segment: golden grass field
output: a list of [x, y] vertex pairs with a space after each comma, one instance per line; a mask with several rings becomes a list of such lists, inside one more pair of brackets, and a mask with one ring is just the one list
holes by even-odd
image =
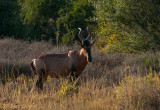
[[36, 90], [35, 84], [38, 77], [31, 74], [30, 68], [30, 64], [33, 58], [41, 54], [46, 53], [62, 53], [72, 49], [77, 50], [80, 48], [75, 44], [72, 46], [60, 46], [58, 47], [54, 46], [49, 42], [41, 41], [43, 42], [34, 42], [30, 43], [12, 39], [6, 39], [0, 40], [0, 82], [0, 110], [159, 110], [160, 108], [160, 53], [146, 52], [127, 54], [119, 53], [105, 54], [100, 52], [94, 47], [92, 51], [93, 62], [88, 64], [84, 71], [77, 81], [78, 85], [77, 87], [75, 83], [68, 83], [67, 78], [53, 79], [48, 77], [47, 81], [44, 85], [44, 91], [40, 93]]

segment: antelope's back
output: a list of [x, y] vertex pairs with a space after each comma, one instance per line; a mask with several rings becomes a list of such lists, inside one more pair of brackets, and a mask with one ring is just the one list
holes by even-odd
[[48, 54], [42, 55], [38, 57], [37, 56], [37, 60], [39, 60], [43, 61], [42, 65], [44, 65], [44, 68], [47, 73], [52, 77], [56, 77], [56, 78], [60, 76], [63, 76], [61, 77], [65, 76], [69, 75], [69, 74], [71, 71], [72, 66], [75, 58], [74, 53], [76, 52], [67, 52], [69, 53], [61, 54]]

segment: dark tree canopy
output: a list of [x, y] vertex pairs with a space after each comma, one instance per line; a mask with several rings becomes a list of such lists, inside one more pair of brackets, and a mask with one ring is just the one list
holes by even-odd
[[124, 52], [151, 51], [156, 51], [160, 49], [160, 4], [159, 0], [0, 0], [0, 37], [2, 38], [6, 36], [24, 40], [47, 40], [52, 39], [54, 45], [55, 43], [64, 44], [72, 44], [75, 39], [78, 39], [78, 27], [82, 28], [84, 37], [88, 34], [86, 31], [86, 27], [90, 27], [90, 28], [93, 33], [94, 37], [99, 36], [97, 43], [97, 47], [104, 52], [118, 52], [116, 51]]
[[60, 36], [59, 37], [62, 43], [66, 43], [69, 44], [75, 37], [75, 35], [77, 32], [78, 27], [83, 27], [81, 28], [87, 27], [88, 24], [89, 26], [89, 19], [94, 16], [93, 15], [94, 8], [91, 3], [88, 2], [88, 0], [43, 0], [19, 0], [19, 4], [21, 7], [21, 12], [20, 14], [22, 18], [24, 24], [29, 25], [33, 25], [41, 30], [41, 34], [45, 34], [48, 38], [56, 39], [56, 36]]

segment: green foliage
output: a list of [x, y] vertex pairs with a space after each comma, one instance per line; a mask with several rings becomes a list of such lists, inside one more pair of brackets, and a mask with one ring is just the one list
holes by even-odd
[[21, 7], [21, 15], [24, 20], [23, 19], [24, 23], [24, 24], [28, 24], [33, 23], [34, 25], [36, 21], [39, 20], [41, 21], [43, 18], [44, 17], [40, 15], [39, 8], [41, 8], [42, 4], [43, 2], [44, 4], [44, 0], [33, 0], [35, 1], [31, 0], [18, 0], [18, 2]]
[[59, 33], [59, 41], [66, 44], [70, 44], [75, 38], [76, 33], [77, 35], [78, 27], [85, 27], [89, 24], [88, 19], [93, 16], [93, 12], [94, 8], [88, 1], [88, 0], [63, 0], [58, 0], [54, 1], [50, 0], [18, 0], [21, 7], [21, 16], [25, 25], [29, 25], [28, 24], [38, 28], [41, 30], [41, 34], [44, 34], [50, 37], [54, 40], [56, 40], [56, 37]]
[[[65, 44], [70, 44], [76, 39], [78, 39], [77, 32], [78, 34], [78, 27], [80, 27], [84, 30], [87, 26], [91, 27], [92, 25], [92, 30], [100, 37], [97, 43], [98, 48], [104, 52], [127, 52], [150, 51], [148, 50], [156, 51], [160, 49], [160, 28], [160, 4], [159, 0], [125, 0], [0, 0], [0, 23], [1, 27], [0, 32], [1, 37], [6, 36], [13, 36], [18, 39], [29, 40], [52, 39], [54, 44], [57, 39], [57, 42]], [[86, 33], [84, 33], [84, 38]]]
[[150, 68], [155, 71], [158, 72], [160, 71], [160, 61], [159, 57], [144, 57], [142, 60], [144, 66], [148, 69], [150, 69]]
[[[99, 36], [103, 36], [99, 39], [103, 39], [105, 38], [104, 42], [107, 42], [104, 47], [101, 47], [103, 51], [109, 51], [114, 52], [112, 51], [132, 52], [154, 50], [154, 51], [160, 48], [160, 38], [158, 37], [160, 34], [159, 26], [160, 22], [160, 8], [159, 10], [160, 3], [153, 0], [147, 1], [149, 0], [132, 1], [134, 0], [104, 0], [102, 1], [98, 0], [96, 12], [99, 30]], [[113, 40], [112, 38], [113, 34], [115, 34], [115, 38]], [[102, 41], [99, 45], [103, 44], [103, 42]]]
[[1, 0], [0, 3], [0, 24], [1, 26], [0, 31], [0, 35], [1, 37], [5, 36], [9, 36], [10, 38], [10, 36], [15, 38], [18, 39], [28, 40], [29, 37], [33, 39], [35, 39], [35, 37], [40, 36], [39, 32], [40, 32], [38, 28], [35, 27], [37, 26], [31, 25], [23, 25], [20, 15], [20, 7], [17, 2], [17, 0]]
[[13, 34], [14, 38], [16, 38], [26, 40], [31, 40], [52, 39], [54, 44], [55, 43], [57, 38], [55, 37], [59, 36], [58, 41], [59, 39], [59, 43], [70, 44], [72, 43], [74, 39], [77, 39], [78, 27], [85, 28], [90, 24], [90, 18], [93, 17], [93, 12], [94, 8], [92, 4], [86, 0], [53, 0], [1, 0], [0, 3], [0, 23], [1, 27], [0, 32], [1, 37], [6, 36], [12, 36]]
[[0, 0], [0, 36], [2, 37], [7, 35], [8, 36], [12, 36], [12, 35], [16, 37], [17, 38], [18, 38], [23, 35], [22, 26], [23, 28], [23, 26], [20, 19], [19, 15], [19, 11], [20, 7], [18, 6], [16, 1], [18, 0]]
[[[72, 82], [69, 82], [68, 80], [64, 80], [66, 81], [60, 83], [59, 87], [59, 91], [57, 93], [60, 95], [65, 96], [69, 95], [73, 95], [73, 93], [78, 93], [79, 89], [77, 85], [76, 87], [76, 84]], [[76, 83], [78, 83], [77, 81]]]
[[114, 91], [116, 98], [116, 102], [117, 100], [120, 106], [120, 109], [126, 108], [131, 109], [139, 109], [144, 108], [145, 110], [145, 107], [149, 109], [158, 109], [160, 105], [160, 99], [159, 95], [160, 91], [160, 79], [158, 75], [152, 73], [152, 70], [149, 74], [143, 77], [141, 76], [137, 76], [129, 75], [131, 76], [126, 76], [124, 80], [119, 83], [119, 86], [114, 87]]
[[88, 0], [75, 0], [68, 4], [68, 6], [66, 6], [66, 8], [59, 10], [59, 15], [61, 16], [57, 19], [56, 24], [59, 32], [62, 32], [60, 33], [62, 37], [62, 43], [70, 43], [75, 39], [77, 39], [76, 33], [77, 35], [78, 31], [78, 27], [85, 28], [87, 27], [87, 25], [91, 24], [89, 21], [90, 18], [94, 16], [93, 15], [94, 8], [91, 3], [88, 2]]

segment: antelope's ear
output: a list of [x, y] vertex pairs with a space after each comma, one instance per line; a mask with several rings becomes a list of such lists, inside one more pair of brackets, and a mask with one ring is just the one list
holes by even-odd
[[82, 43], [76, 40], [75, 42], [77, 42], [77, 44], [81, 47], [82, 47]]
[[91, 42], [91, 46], [93, 46], [95, 44], [96, 40], [96, 39]]

